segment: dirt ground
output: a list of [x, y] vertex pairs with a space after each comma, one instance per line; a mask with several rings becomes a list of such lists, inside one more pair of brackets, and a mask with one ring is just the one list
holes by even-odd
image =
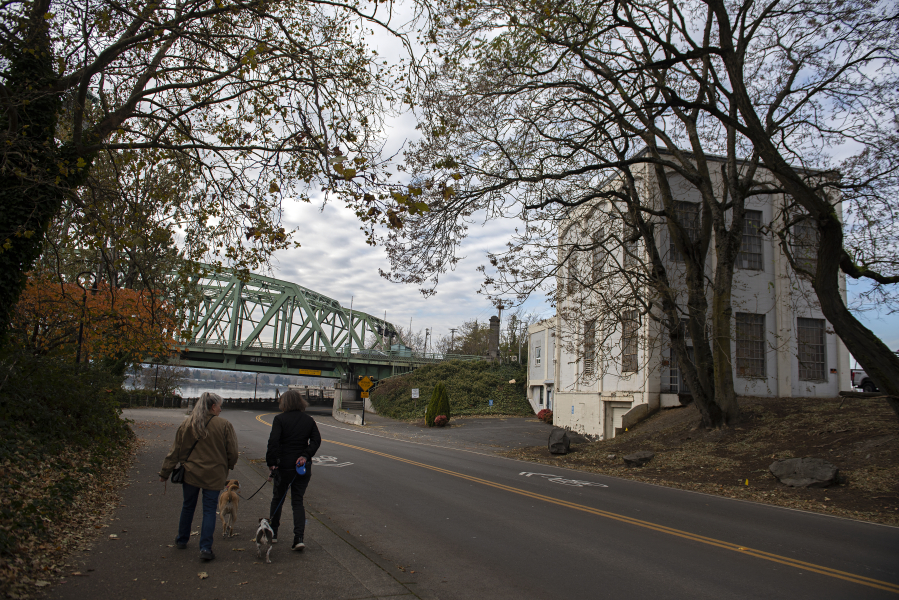
[[[506, 451], [506, 456], [673, 487], [899, 526], [899, 421], [884, 400], [861, 399], [745, 398], [741, 400], [743, 424], [731, 430], [712, 431], [699, 428], [699, 411], [692, 406], [663, 410], [612, 440], [571, 444], [572, 451], [566, 456], [551, 455], [545, 446]], [[767, 469], [776, 460], [794, 457], [813, 457], [825, 459], [840, 468], [841, 484], [824, 489], [793, 489], [780, 484]], [[628, 468], [621, 458], [638, 450], [652, 450], [656, 456], [643, 468]]]

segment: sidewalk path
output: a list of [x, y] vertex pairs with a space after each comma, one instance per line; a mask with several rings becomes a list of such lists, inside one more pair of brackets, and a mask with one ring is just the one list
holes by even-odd
[[[416, 585], [372, 551], [335, 527], [326, 517], [307, 509], [306, 550], [302, 553], [292, 552], [284, 540], [272, 550], [272, 564], [263, 564], [256, 556], [253, 536], [259, 516], [267, 516], [272, 487], [268, 484], [253, 499], [240, 505], [236, 536], [223, 540], [219, 523], [213, 547], [217, 559], [206, 563], [199, 560], [198, 538], [193, 536], [186, 551], [173, 548], [181, 504], [181, 487], [169, 483], [166, 495], [156, 474], [185, 413], [179, 410], [128, 411], [141, 443], [118, 509], [106, 523], [89, 549], [76, 551], [68, 561], [76, 574], [46, 592], [48, 598], [62, 600], [168, 599], [176, 596], [195, 599], [240, 599], [267, 598], [304, 599], [409, 598], [430, 596], [414, 590]], [[252, 464], [244, 454], [230, 477], [240, 480], [244, 498], [253, 493], [263, 480], [264, 465]], [[282, 531], [292, 531], [290, 508], [284, 512]], [[203, 515], [199, 502], [192, 528], [197, 532]], [[199, 573], [209, 576], [201, 580]]]

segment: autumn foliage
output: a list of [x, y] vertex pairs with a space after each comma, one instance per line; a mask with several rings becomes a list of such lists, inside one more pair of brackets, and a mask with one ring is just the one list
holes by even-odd
[[79, 358], [82, 363], [88, 360], [104, 360], [134, 362], [154, 356], [166, 356], [173, 342], [174, 321], [164, 305], [151, 292], [113, 287], [102, 281], [93, 286], [83, 288], [75, 283], [31, 276], [13, 314], [13, 328], [34, 354]]

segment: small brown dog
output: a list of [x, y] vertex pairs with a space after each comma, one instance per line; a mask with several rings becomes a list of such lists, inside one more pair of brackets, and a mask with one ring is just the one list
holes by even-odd
[[224, 491], [220, 495], [218, 502], [219, 513], [223, 524], [223, 537], [228, 537], [233, 536], [233, 527], [236, 522], [239, 499], [238, 493], [240, 488], [238, 480], [227, 480]]

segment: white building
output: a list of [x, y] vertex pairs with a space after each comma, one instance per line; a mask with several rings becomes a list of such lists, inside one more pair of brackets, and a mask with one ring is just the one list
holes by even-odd
[[[679, 405], [688, 393], [666, 335], [656, 321], [644, 317], [632, 323], [618, 318], [610, 327], [608, 321], [572, 317], [580, 306], [599, 306], [617, 298], [614, 292], [602, 302], [594, 289], [571, 293], [579, 269], [603, 269], [608, 260], [619, 266], [629, 262], [621, 246], [604, 246], [605, 255], [583, 254], [580, 267], [574, 262], [559, 272], [558, 290], [568, 290], [557, 298], [559, 313], [551, 324], [545, 322], [531, 328], [529, 392], [535, 409], [551, 387], [555, 425], [598, 438], [609, 438], [660, 407]], [[783, 195], [754, 196], [747, 203], [747, 220], [733, 285], [733, 336], [731, 344], [737, 395], [772, 397], [835, 397], [839, 391], [851, 389], [848, 352], [821, 314], [810, 285], [794, 273], [776, 238], [761, 233], [762, 226], [772, 222], [784, 207]], [[567, 223], [559, 233], [560, 245], [592, 236], [604, 227], [616, 226], [606, 217], [612, 212], [602, 203], [584, 209], [576, 221]], [[681, 215], [698, 214], [701, 199], [697, 191], [677, 174], [668, 177]], [[683, 264], [668, 237], [667, 227], [661, 222], [658, 242], [672, 285], [683, 281]], [[651, 167], [646, 168], [640, 182], [647, 198], [655, 185]], [[641, 244], [628, 244], [628, 253], [641, 260], [646, 252]], [[710, 245], [708, 277], [714, 272], [714, 242]], [[552, 360], [546, 355], [549, 347], [555, 348]], [[798, 243], [793, 255], [804, 252]], [[845, 299], [845, 281], [840, 281]]]
[[553, 409], [553, 395], [556, 360], [555, 333], [556, 318], [550, 318], [532, 325], [528, 327], [528, 399], [535, 413], [543, 409]]

